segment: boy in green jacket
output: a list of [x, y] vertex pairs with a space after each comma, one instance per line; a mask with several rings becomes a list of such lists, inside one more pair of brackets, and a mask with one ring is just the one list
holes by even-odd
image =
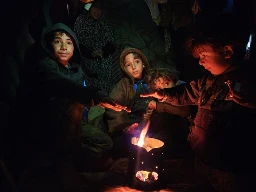
[[[42, 48], [44, 49], [44, 56], [34, 63], [28, 63], [24, 69], [19, 90], [16, 115], [18, 125], [14, 124], [16, 128], [22, 125], [25, 127], [21, 130], [17, 129], [17, 140], [22, 140], [18, 147], [28, 153], [28, 164], [35, 158], [41, 158], [44, 154], [48, 154], [53, 152], [54, 158], [61, 159], [63, 155], [73, 154], [78, 154], [83, 156], [93, 162], [97, 159], [103, 158], [112, 149], [112, 141], [110, 137], [100, 130], [93, 127], [88, 127], [82, 131], [82, 116], [86, 107], [94, 105], [99, 105], [117, 111], [127, 110], [124, 106], [119, 104], [97, 88], [84, 86], [84, 74], [80, 64], [81, 57], [77, 39], [75, 35], [71, 29], [62, 23], [58, 23], [44, 30], [41, 41]], [[92, 163], [88, 163], [88, 168], [95, 168]], [[105, 163], [97, 163], [100, 165]]]

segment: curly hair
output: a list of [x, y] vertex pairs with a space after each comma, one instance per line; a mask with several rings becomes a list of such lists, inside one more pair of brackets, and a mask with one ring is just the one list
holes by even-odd
[[146, 75], [145, 80], [150, 88], [153, 89], [155, 89], [155, 81], [160, 77], [167, 81], [171, 81], [175, 83], [177, 83], [177, 82], [179, 78], [179, 71], [178, 71], [174, 68], [151, 68], [153, 69], [148, 69]]

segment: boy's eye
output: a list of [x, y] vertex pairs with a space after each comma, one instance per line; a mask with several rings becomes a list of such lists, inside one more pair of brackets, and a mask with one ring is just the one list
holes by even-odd
[[140, 61], [141, 60], [137, 59], [136, 58], [135, 63], [139, 63]]
[[131, 66], [130, 65], [130, 63], [124, 65], [127, 67]]
[[68, 45], [72, 45], [73, 44], [72, 41], [68, 41], [67, 43]]
[[54, 42], [52, 43], [57, 44], [61, 42], [58, 40], [54, 40]]

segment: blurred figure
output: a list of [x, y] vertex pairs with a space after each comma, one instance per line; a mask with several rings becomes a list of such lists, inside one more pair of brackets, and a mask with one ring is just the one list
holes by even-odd
[[102, 2], [99, 0], [95, 0], [97, 1], [93, 1], [89, 11], [85, 10], [78, 16], [74, 25], [74, 31], [77, 35], [81, 50], [82, 56], [82, 67], [86, 74], [87, 85], [93, 85], [99, 88], [108, 94], [113, 85], [112, 68], [112, 55], [115, 51], [113, 28], [104, 16], [102, 12]]

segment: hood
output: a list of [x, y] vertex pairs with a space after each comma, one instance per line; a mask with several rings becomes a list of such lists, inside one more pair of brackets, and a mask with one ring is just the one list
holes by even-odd
[[120, 65], [122, 70], [126, 75], [127, 77], [128, 75], [129, 79], [131, 79], [134, 84], [134, 79], [132, 75], [127, 71], [124, 64], [124, 60], [125, 56], [131, 53], [136, 53], [140, 56], [145, 67], [144, 68], [143, 73], [145, 73], [150, 67], [150, 65], [146, 57], [139, 49], [133, 48], [125, 48], [122, 52], [120, 56]]
[[69, 27], [62, 23], [56, 23], [49, 27], [44, 29], [43, 34], [42, 32], [41, 44], [43, 48], [54, 60], [56, 60], [49, 47], [49, 43], [46, 41], [46, 37], [52, 32], [58, 30], [62, 30], [66, 32], [72, 37], [74, 45], [74, 52], [72, 57], [70, 60], [70, 62], [75, 62], [73, 63], [80, 64], [81, 62], [81, 55], [78, 40], [75, 34]]

